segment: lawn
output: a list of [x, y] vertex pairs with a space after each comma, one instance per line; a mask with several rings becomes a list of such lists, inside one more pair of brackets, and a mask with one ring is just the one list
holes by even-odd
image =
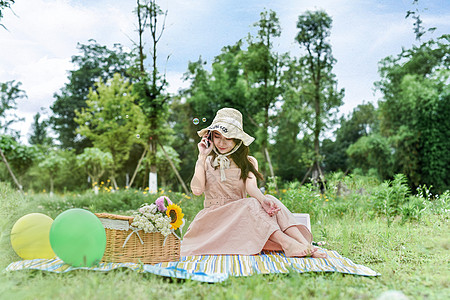
[[[392, 198], [391, 205], [384, 200], [384, 209], [377, 206], [382, 190], [399, 187], [394, 184], [389, 186], [346, 179], [347, 192], [341, 195], [333, 188], [325, 195], [320, 195], [310, 187], [292, 185], [280, 191], [279, 197], [292, 211], [311, 212], [314, 241], [326, 241], [325, 247], [336, 251], [358, 264], [362, 264], [380, 273], [380, 277], [366, 277], [333, 273], [299, 273], [259, 275], [247, 277], [232, 277], [222, 283], [210, 284], [187, 280], [175, 280], [150, 274], [142, 274], [124, 269], [104, 273], [80, 270], [62, 274], [56, 274], [38, 271], [19, 271], [11, 272], [1, 271], [0, 299], [100, 299], [109, 298], [140, 299], [199, 299], [203, 298], [218, 299], [299, 299], [308, 297], [314, 299], [373, 299], [390, 290], [400, 291], [411, 299], [446, 299], [450, 293], [449, 284], [449, 254], [450, 238], [448, 222], [448, 194], [441, 197], [417, 196], [406, 195], [402, 201]], [[33, 212], [41, 212], [54, 218], [64, 210], [74, 207], [84, 208], [96, 212], [126, 213], [162, 194], [167, 195], [176, 203], [180, 203], [188, 224], [202, 206], [202, 198], [162, 190], [156, 196], [139, 191], [121, 191], [114, 193], [105, 190], [98, 195], [91, 192], [50, 196], [46, 194], [20, 194], [14, 191], [6, 184], [0, 183], [0, 269], [4, 270], [10, 263], [20, 259], [11, 248], [9, 235], [14, 222], [23, 215]], [[423, 205], [416, 205], [420, 211], [411, 210], [411, 202], [415, 203], [421, 200]]]

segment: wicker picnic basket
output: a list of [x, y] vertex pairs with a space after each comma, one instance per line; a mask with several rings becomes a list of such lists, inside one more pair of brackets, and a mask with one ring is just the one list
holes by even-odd
[[146, 233], [141, 230], [135, 230], [130, 226], [133, 221], [133, 217], [104, 213], [97, 213], [96, 215], [102, 222], [105, 228], [107, 241], [105, 252], [101, 262], [113, 262], [124, 263], [128, 262], [150, 264], [179, 260], [180, 256], [180, 240], [171, 233], [166, 239], [161, 233]]

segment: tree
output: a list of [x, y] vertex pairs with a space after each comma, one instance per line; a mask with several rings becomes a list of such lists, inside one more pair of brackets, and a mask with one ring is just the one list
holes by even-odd
[[9, 112], [16, 109], [17, 104], [17, 100], [27, 98], [25, 93], [20, 87], [22, 82], [15, 82], [14, 80], [3, 83], [0, 83], [0, 134], [10, 134], [16, 137], [19, 137], [19, 132], [10, 128], [10, 125], [16, 122], [24, 120], [20, 118], [13, 112]]
[[365, 174], [371, 169], [376, 169], [378, 174], [379, 179], [384, 179], [394, 175], [392, 170], [393, 164], [391, 152], [392, 151], [388, 139], [376, 133], [367, 136], [363, 136], [350, 146], [346, 151], [350, 159], [350, 165], [353, 167], [360, 168]]
[[[142, 133], [142, 137], [147, 143], [149, 149], [148, 153], [149, 157], [147, 161], [151, 162], [150, 168], [151, 178], [156, 178], [157, 174], [156, 155], [158, 142], [165, 139], [169, 130], [166, 122], [168, 114], [168, 97], [163, 93], [167, 85], [166, 78], [159, 73], [157, 66], [157, 46], [161, 38], [165, 28], [165, 19], [167, 12], [163, 12], [158, 5], [155, 0], [137, 0], [137, 6], [135, 12], [138, 19], [138, 34], [139, 38], [137, 63], [138, 67], [134, 74], [137, 81], [134, 86], [134, 92], [139, 100], [139, 104], [145, 116], [148, 127], [146, 131]], [[151, 40], [150, 55], [151, 64], [152, 69], [150, 73], [145, 70], [144, 66], [144, 62], [147, 57], [144, 47], [144, 35], [148, 28]], [[155, 179], [154, 186], [150, 187], [151, 192], [156, 192], [156, 187], [157, 183]], [[163, 14], [164, 20], [161, 27], [158, 26], [158, 22]]]
[[270, 173], [273, 178], [274, 173], [269, 154], [269, 130], [274, 127], [273, 117], [274, 113], [277, 109], [276, 104], [279, 100], [281, 92], [280, 80], [281, 72], [286, 60], [286, 55], [282, 55], [273, 51], [273, 40], [281, 35], [281, 29], [278, 18], [275, 12], [271, 10], [269, 11], [263, 11], [260, 15], [260, 20], [253, 25], [258, 28], [258, 33], [255, 37], [249, 36], [248, 41], [249, 45], [247, 50], [243, 56], [243, 69], [249, 90], [249, 106], [246, 110], [252, 123], [257, 127], [256, 140], [260, 147], [261, 152], [264, 159], [261, 163], [260, 168], [264, 174]]
[[79, 166], [85, 169], [92, 182], [92, 186], [96, 194], [98, 194], [99, 181], [101, 177], [107, 169], [112, 167], [113, 163], [113, 158], [110, 152], [103, 152], [102, 150], [92, 147], [94, 148], [85, 148], [82, 154], [77, 155], [76, 159]]
[[403, 51], [397, 57], [391, 56], [381, 61], [379, 69], [381, 80], [375, 84], [384, 96], [379, 102], [380, 120], [380, 131], [382, 135], [390, 139], [395, 155], [395, 173], [402, 173], [406, 175], [411, 185], [415, 187], [421, 184], [433, 185], [436, 191], [442, 192], [449, 188], [450, 184], [448, 174], [450, 170], [450, 159], [448, 153], [450, 146], [450, 137], [449, 133], [450, 123], [450, 100], [448, 87], [450, 60], [448, 54], [450, 50], [450, 35], [445, 35], [436, 40], [431, 40], [422, 44]]
[[[213, 118], [217, 110], [224, 107], [233, 107], [242, 112], [246, 132], [256, 137], [256, 142], [251, 145], [252, 150], [256, 152], [263, 173], [267, 173], [269, 157], [268, 153], [270, 128], [274, 126], [273, 113], [276, 109], [275, 103], [279, 101], [280, 89], [279, 79], [286, 55], [280, 55], [273, 52], [273, 41], [279, 36], [281, 31], [278, 18], [274, 11], [265, 11], [261, 13], [261, 19], [253, 25], [259, 29], [256, 36], [249, 35], [247, 39], [248, 44], [246, 48], [243, 40], [239, 40], [233, 45], [223, 47], [220, 54], [215, 57], [211, 66], [211, 72], [205, 70], [206, 62], [200, 58], [195, 62], [190, 62], [184, 79], [190, 81], [190, 87], [181, 93], [190, 107], [191, 119], [206, 117], [209, 121]], [[189, 129], [192, 138], [196, 139], [195, 127], [190, 124]], [[271, 175], [275, 175], [272, 170]]]
[[38, 166], [42, 173], [46, 174], [49, 176], [50, 184], [50, 195], [53, 195], [54, 189], [54, 180], [60, 170], [64, 165], [65, 163], [65, 159], [56, 151], [50, 151], [48, 155], [46, 155], [44, 159], [38, 164]]
[[371, 135], [369, 134], [379, 132], [378, 118], [376, 109], [372, 103], [363, 104], [358, 105], [347, 117], [342, 116], [340, 120], [340, 124], [334, 133], [335, 135], [335, 141], [328, 139], [322, 140], [322, 153], [324, 157], [324, 170], [328, 172], [340, 171], [347, 172], [350, 170], [350, 163], [346, 151], [348, 147], [358, 141], [360, 137]]
[[[33, 164], [29, 170], [28, 169], [23, 179], [23, 184], [35, 191], [42, 191], [43, 189], [48, 190], [48, 186], [50, 182], [50, 175], [52, 178], [54, 192], [58, 191], [64, 193], [68, 191], [73, 191], [82, 192], [87, 188], [91, 188], [91, 183], [88, 184], [87, 176], [84, 175], [83, 169], [77, 165], [75, 150], [68, 150], [56, 149], [53, 147], [43, 146], [45, 147], [38, 146], [39, 152], [39, 156], [33, 160]], [[61, 163], [57, 169], [57, 172], [53, 172], [49, 173], [43, 170], [39, 167], [39, 163], [43, 161], [46, 157], [54, 155], [53, 152], [58, 156]]]
[[115, 73], [121, 74], [124, 78], [129, 78], [128, 71], [132, 64], [133, 57], [131, 53], [124, 51], [120, 44], [115, 44], [112, 49], [106, 47], [99, 44], [94, 40], [89, 40], [89, 44], [78, 44], [78, 48], [82, 54], [72, 56], [72, 63], [76, 66], [75, 70], [71, 71], [68, 77], [69, 81], [59, 92], [53, 95], [56, 99], [51, 108], [53, 115], [50, 119], [53, 128], [58, 135], [58, 139], [63, 149], [75, 149], [79, 154], [84, 148], [92, 145], [91, 141], [76, 134], [78, 124], [74, 121], [76, 109], [80, 111], [87, 106], [86, 100], [90, 90], [96, 88], [95, 84], [101, 80], [104, 82], [112, 78]]
[[88, 96], [87, 107], [76, 113], [75, 121], [79, 126], [77, 133], [90, 139], [93, 143], [95, 147], [105, 152], [110, 152], [113, 158], [114, 164], [112, 168], [112, 181], [117, 189], [116, 175], [128, 158], [133, 143], [141, 143], [141, 134], [148, 130], [144, 125], [144, 116], [139, 106], [135, 104], [136, 99], [132, 92], [133, 90], [132, 84], [128, 83], [117, 73], [113, 78], [105, 84], [101, 80], [97, 85], [97, 90], [91, 90]]
[[[32, 166], [34, 161], [39, 158], [39, 153], [38, 149], [34, 146], [29, 146], [23, 145], [19, 143], [11, 136], [4, 135], [0, 135], [0, 154], [4, 163], [13, 179], [18, 186], [21, 191], [22, 187], [22, 178], [30, 167]], [[17, 177], [14, 175], [15, 173]]]
[[32, 130], [32, 133], [29, 138], [29, 143], [32, 145], [51, 145], [52, 143], [52, 138], [48, 136], [47, 131], [47, 129], [49, 125], [49, 120], [44, 120], [40, 121], [41, 116], [40, 112], [36, 113], [34, 117], [34, 121], [31, 126]]
[[[215, 57], [211, 65], [211, 70], [209, 73], [205, 68], [206, 62], [200, 57], [198, 61], [193, 62], [189, 62], [188, 69], [183, 78], [186, 81], [190, 81], [190, 87], [181, 92], [181, 96], [184, 97], [189, 105], [191, 112], [190, 116], [191, 124], [194, 118], [198, 118], [201, 120], [205, 118], [210, 122], [214, 117], [218, 109], [225, 107], [233, 107], [243, 112], [244, 122], [246, 128], [250, 133], [255, 131], [256, 127], [248, 119], [251, 115], [252, 109], [248, 97], [248, 84], [243, 74], [242, 58], [244, 51], [242, 48], [243, 43], [240, 39], [235, 45], [227, 46], [223, 47], [220, 54]], [[192, 137], [196, 137], [196, 128], [191, 126]], [[202, 122], [200, 122], [196, 126], [202, 126]]]
[[308, 11], [304, 14], [299, 16], [297, 24], [298, 32], [296, 39], [300, 46], [306, 50], [306, 55], [299, 59], [299, 63], [301, 67], [301, 73], [304, 77], [300, 79], [301, 88], [299, 98], [300, 101], [304, 101], [312, 110], [314, 114], [312, 120], [307, 120], [309, 127], [313, 133], [314, 156], [313, 165], [313, 180], [317, 180], [319, 176], [323, 176], [320, 164], [321, 159], [320, 146], [320, 136], [323, 130], [331, 123], [338, 108], [342, 103], [344, 93], [344, 89], [338, 90], [337, 85], [337, 81], [332, 71], [333, 66], [336, 62], [332, 54], [331, 46], [328, 40], [330, 33], [332, 19], [325, 11]]

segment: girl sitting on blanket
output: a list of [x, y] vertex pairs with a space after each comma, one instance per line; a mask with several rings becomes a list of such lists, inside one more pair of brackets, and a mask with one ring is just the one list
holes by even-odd
[[300, 257], [311, 256], [319, 259], [327, 256], [311, 245], [312, 235], [306, 226], [299, 224], [293, 215], [279, 200], [272, 196], [262, 194], [257, 185], [257, 178], [262, 179], [262, 175], [258, 171], [258, 164], [255, 158], [248, 155], [249, 151], [248, 147], [255, 139], [243, 131], [242, 116], [240, 112], [231, 108], [223, 108], [218, 111], [215, 118], [210, 126], [197, 132], [201, 139], [198, 145], [199, 153], [191, 186], [192, 191], [196, 196], [205, 193], [204, 208], [197, 214], [184, 236], [181, 248], [181, 256], [211, 254], [231, 254], [252, 255], [257, 254], [264, 250], [283, 250], [288, 257]]

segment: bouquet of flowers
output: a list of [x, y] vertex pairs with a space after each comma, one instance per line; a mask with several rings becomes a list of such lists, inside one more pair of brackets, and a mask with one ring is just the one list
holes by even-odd
[[144, 203], [138, 211], [134, 213], [134, 218], [131, 226], [138, 229], [142, 230], [146, 233], [159, 232], [166, 238], [170, 233], [177, 235], [173, 232], [179, 228], [181, 229], [184, 224], [184, 215], [180, 207], [172, 202], [167, 196], [161, 196], [154, 203], [150, 204]]

